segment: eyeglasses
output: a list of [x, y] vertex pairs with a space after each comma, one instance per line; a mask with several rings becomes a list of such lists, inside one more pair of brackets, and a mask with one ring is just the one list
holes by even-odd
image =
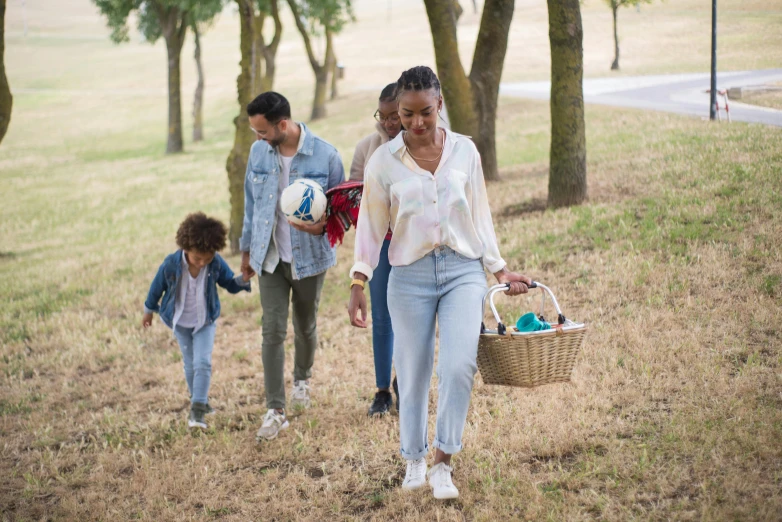
[[383, 124], [388, 120], [392, 124], [397, 124], [401, 121], [398, 113], [394, 113], [394, 114], [388, 117], [381, 114], [379, 110], [377, 110], [374, 115], [374, 117], [379, 123]]
[[[250, 125], [249, 127], [254, 134], [259, 137], [265, 137], [265, 135], [269, 132], [267, 131], [259, 131], [254, 128]], [[271, 124], [271, 128], [275, 128], [280, 124], [279, 120], [278, 122]]]

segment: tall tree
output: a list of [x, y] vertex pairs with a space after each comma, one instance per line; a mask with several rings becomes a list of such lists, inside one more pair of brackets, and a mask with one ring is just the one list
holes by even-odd
[[202, 57], [201, 35], [215, 20], [217, 14], [223, 9], [223, 0], [216, 2], [204, 2], [195, 4], [190, 13], [189, 19], [192, 32], [194, 36], [194, 60], [196, 64], [197, 78], [196, 88], [194, 93], [193, 110], [193, 141], [196, 142], [203, 140], [203, 101], [205, 85], [205, 78]]
[[201, 32], [197, 23], [192, 23], [192, 29], [194, 36], [194, 59], [196, 64], [197, 76], [197, 82], [194, 94], [193, 107], [193, 142], [203, 141], [203, 100], [205, 84], [204, 72], [202, 60], [200, 36]]
[[[240, 26], [240, 72], [237, 78], [237, 97], [239, 105], [239, 113], [234, 120], [235, 130], [234, 144], [228, 156], [226, 163], [231, 209], [229, 229], [229, 239], [232, 252], [238, 253], [244, 213], [244, 181], [249, 153], [255, 137], [248, 124], [246, 106], [258, 94], [272, 89], [276, 70], [275, 60], [282, 33], [282, 26], [279, 15], [278, 0], [235, 0], [238, 7]], [[268, 45], [264, 36], [265, 22], [270, 16], [274, 26], [274, 35]]]
[[453, 0], [424, 0], [429, 20], [434, 45], [437, 68], [452, 128], [458, 132], [472, 136], [482, 158], [484, 177], [488, 180], [499, 180], [496, 152], [495, 127], [499, 86], [507, 47], [509, 31], [514, 9], [514, 0], [486, 0], [484, 6], [470, 74], [466, 75], [459, 55], [456, 26], [457, 14]]
[[551, 93], [550, 100], [551, 122], [550, 168], [548, 192], [548, 206], [559, 207], [580, 204], [587, 198], [586, 166], [586, 148], [583, 91], [583, 50], [582, 45], [583, 33], [579, 0], [548, 0], [549, 35], [551, 54]]
[[618, 9], [623, 6], [628, 6], [632, 5], [637, 6], [643, 3], [651, 3], [652, 0], [605, 0], [608, 5], [612, 10], [613, 20], [613, 31], [615, 47], [615, 57], [611, 66], [611, 70], [619, 70], [619, 54], [620, 56], [617, 22]]
[[[181, 51], [194, 8], [208, 6], [222, 6], [222, 0], [92, 0], [106, 18], [108, 25], [112, 30], [111, 39], [117, 43], [129, 41], [128, 19], [131, 13], [137, 13], [138, 27], [149, 43], [153, 43], [162, 36], [166, 42], [168, 78], [168, 127], [166, 153], [175, 153], [183, 151], [180, 61]], [[219, 8], [214, 8], [217, 13]]]
[[6, 0], [0, 0], [0, 143], [1, 143], [7, 131], [10, 121], [13, 99], [7, 77], [5, 72], [4, 61], [4, 25], [6, 6]]
[[[286, 0], [293, 14], [297, 28], [303, 39], [309, 60], [315, 76], [316, 82], [311, 119], [315, 120], [326, 116], [326, 102], [329, 74], [333, 70], [336, 61], [333, 38], [342, 30], [345, 24], [354, 19], [351, 0]], [[312, 38], [325, 36], [326, 46], [322, 62], [317, 58], [313, 50]]]

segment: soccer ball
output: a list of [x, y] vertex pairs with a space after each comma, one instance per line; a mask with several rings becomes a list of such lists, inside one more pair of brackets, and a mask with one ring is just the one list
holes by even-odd
[[308, 179], [298, 179], [283, 190], [280, 199], [280, 206], [282, 211], [291, 222], [299, 224], [311, 224], [320, 220], [325, 212], [327, 204], [327, 199], [320, 184], [315, 181]]

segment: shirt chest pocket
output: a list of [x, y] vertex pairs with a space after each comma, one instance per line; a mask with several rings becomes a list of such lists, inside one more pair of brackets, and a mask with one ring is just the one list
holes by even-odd
[[411, 177], [390, 185], [390, 190], [392, 198], [391, 205], [392, 213], [396, 213], [396, 222], [406, 219], [424, 214], [423, 187], [420, 179], [416, 177]]
[[251, 170], [250, 179], [254, 199], [257, 200], [261, 199], [269, 189], [267, 182], [270, 176], [268, 171], [256, 170]]

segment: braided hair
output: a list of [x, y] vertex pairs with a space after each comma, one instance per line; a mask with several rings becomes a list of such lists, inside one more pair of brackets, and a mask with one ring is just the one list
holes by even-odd
[[417, 66], [403, 72], [396, 84], [397, 91], [396, 93], [397, 99], [406, 91], [420, 91], [424, 90], [435, 89], [437, 95], [439, 95], [441, 90], [440, 82], [432, 69], [426, 66]]
[[390, 83], [382, 90], [379, 99], [380, 102], [396, 102], [397, 98], [397, 94], [396, 91], [397, 87], [397, 83]]

